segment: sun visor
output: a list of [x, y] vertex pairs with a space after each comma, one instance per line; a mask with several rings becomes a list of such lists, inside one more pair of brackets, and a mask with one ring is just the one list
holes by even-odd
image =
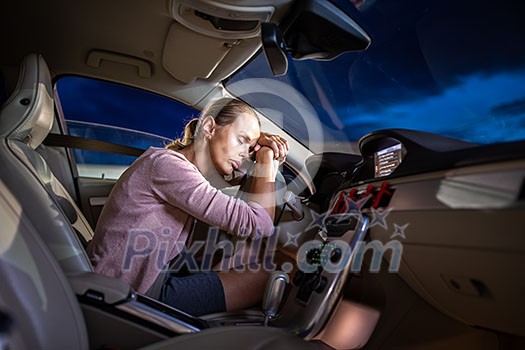
[[274, 7], [270, 6], [248, 7], [235, 6], [209, 1], [198, 2], [194, 1], [174, 0], [171, 7], [171, 14], [175, 21], [170, 28], [165, 43], [163, 53], [163, 66], [173, 77], [182, 82], [188, 84], [193, 82], [197, 79], [206, 79], [218, 81], [229, 75], [257, 51], [260, 46], [260, 37], [261, 23], [270, 20], [274, 12]]
[[163, 52], [163, 66], [170, 74], [178, 80], [185, 83], [192, 83], [196, 78], [206, 79], [212, 74], [215, 69], [228, 53], [233, 45], [236, 44], [236, 40], [220, 40], [197, 33], [190, 30], [176, 22], [171, 25]]

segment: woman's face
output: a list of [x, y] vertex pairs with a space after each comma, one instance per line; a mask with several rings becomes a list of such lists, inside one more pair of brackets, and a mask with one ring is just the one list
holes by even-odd
[[255, 146], [260, 135], [260, 129], [258, 120], [252, 113], [241, 113], [232, 124], [221, 126], [216, 126], [209, 143], [211, 160], [217, 171], [222, 175], [228, 175], [240, 166], [244, 158], [248, 157], [251, 148]]

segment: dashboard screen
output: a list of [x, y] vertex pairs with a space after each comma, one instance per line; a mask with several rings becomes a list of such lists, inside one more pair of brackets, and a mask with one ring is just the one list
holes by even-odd
[[402, 160], [402, 144], [397, 144], [381, 150], [374, 153], [375, 178], [382, 177], [390, 175], [398, 166]]

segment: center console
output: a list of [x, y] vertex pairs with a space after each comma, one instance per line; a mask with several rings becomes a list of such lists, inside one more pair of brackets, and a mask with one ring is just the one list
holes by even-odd
[[325, 220], [326, 226], [318, 230], [310, 240], [301, 245], [297, 253], [297, 270], [293, 273], [290, 286], [279, 315], [270, 322], [272, 326], [285, 328], [306, 339], [311, 339], [321, 330], [339, 300], [341, 289], [351, 275], [352, 253], [359, 242], [363, 241], [368, 230], [369, 220], [365, 215], [356, 220], [350, 220], [341, 216], [328, 216]]

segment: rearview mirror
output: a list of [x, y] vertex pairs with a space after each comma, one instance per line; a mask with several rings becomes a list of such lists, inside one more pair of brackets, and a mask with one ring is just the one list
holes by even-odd
[[288, 67], [288, 62], [286, 52], [286, 46], [280, 30], [274, 23], [262, 23], [261, 28], [261, 36], [263, 49], [268, 62], [274, 76], [281, 76], [286, 74]]
[[261, 29], [262, 44], [267, 59], [274, 75], [278, 76], [286, 74], [288, 65], [286, 52], [290, 52], [293, 59], [298, 60], [312, 59], [317, 60], [331, 60], [345, 52], [366, 50], [372, 41], [363, 28], [346, 13], [328, 1], [324, 0], [302, 0], [296, 2], [279, 27], [272, 23], [263, 23]]

